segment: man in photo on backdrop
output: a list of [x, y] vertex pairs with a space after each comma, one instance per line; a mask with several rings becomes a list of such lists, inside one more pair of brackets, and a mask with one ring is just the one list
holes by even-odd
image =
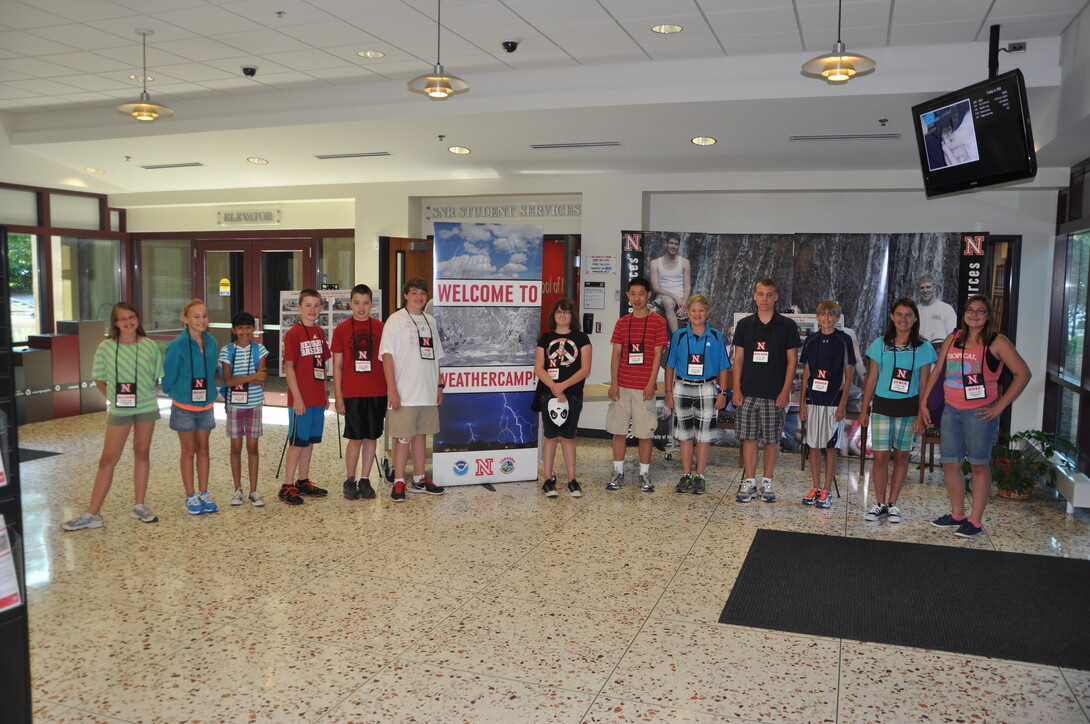
[[[442, 402], [444, 385], [439, 380], [439, 362], [444, 355], [435, 318], [424, 311], [428, 298], [428, 284], [423, 278], [415, 277], [406, 281], [403, 287], [405, 306], [390, 316], [384, 327], [379, 352], [387, 385], [387, 425], [390, 435], [395, 439], [394, 462], [395, 479], [391, 497], [394, 502], [405, 502], [407, 489], [414, 493], [441, 495], [445, 493], [444, 488], [435, 485], [425, 474], [425, 454], [426, 436], [438, 433], [440, 428], [438, 406]], [[410, 447], [413, 460], [413, 478], [410, 486], [406, 485], [405, 476]]]
[[665, 254], [651, 261], [649, 266], [651, 290], [655, 295], [655, 301], [661, 305], [670, 336], [676, 331], [679, 325], [679, 321], [687, 318], [686, 305], [692, 290], [691, 277], [691, 266], [689, 260], [679, 255], [680, 239], [679, 234], [671, 232], [667, 236]]
[[734, 377], [733, 403], [737, 408], [737, 430], [741, 441], [744, 476], [737, 495], [738, 502], [748, 503], [758, 495], [755, 476], [759, 442], [764, 442], [764, 463], [760, 497], [766, 503], [776, 502], [773, 477], [797, 365], [798, 353], [801, 342], [797, 323], [775, 311], [775, 304], [779, 297], [775, 282], [770, 279], [762, 279], [756, 283], [754, 297], [758, 312], [739, 321], [734, 334]]
[[627, 283], [627, 298], [633, 311], [617, 321], [612, 334], [611, 379], [609, 391], [610, 403], [607, 413], [606, 431], [613, 436], [613, 471], [606, 490], [617, 490], [624, 485], [624, 461], [627, 437], [630, 427], [632, 436], [638, 439], [639, 463], [639, 482], [644, 492], [655, 492], [649, 473], [654, 432], [657, 425], [655, 405], [655, 389], [663, 352], [667, 342], [667, 326], [664, 318], [648, 309], [648, 303], [651, 287], [650, 281], [638, 276]]
[[937, 286], [933, 276], [926, 274], [919, 277], [917, 286], [919, 299], [918, 306], [920, 317], [920, 334], [922, 338], [935, 344], [940, 343], [956, 329], [958, 322], [957, 315], [953, 307], [939, 299], [937, 295]]

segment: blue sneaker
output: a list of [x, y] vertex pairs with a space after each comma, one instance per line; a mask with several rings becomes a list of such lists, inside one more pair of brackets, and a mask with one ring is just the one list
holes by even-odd
[[210, 495], [207, 491], [203, 491], [198, 496], [203, 508], [204, 513], [215, 513], [218, 511], [218, 507], [212, 500]]
[[205, 509], [200, 497], [196, 494], [188, 496], [184, 499], [184, 504], [187, 512], [192, 515], [199, 515], [204, 513]]

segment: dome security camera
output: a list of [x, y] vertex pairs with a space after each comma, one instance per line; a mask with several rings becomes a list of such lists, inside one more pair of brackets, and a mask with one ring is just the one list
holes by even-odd
[[510, 40], [508, 41], [503, 41], [501, 44], [504, 51], [508, 53], [513, 53], [517, 50], [519, 46], [519, 41]]
[[258, 67], [254, 65], [245, 65], [241, 67], [241, 68], [244, 75], [249, 78], [252, 78], [256, 76], [258, 69]]

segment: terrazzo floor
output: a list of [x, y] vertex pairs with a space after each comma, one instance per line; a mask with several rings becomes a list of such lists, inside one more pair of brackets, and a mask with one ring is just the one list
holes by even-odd
[[[405, 504], [392, 504], [386, 484], [375, 501], [347, 501], [339, 494], [343, 473], [332, 416], [310, 476], [332, 494], [293, 509], [276, 501], [273, 476], [284, 433], [282, 411], [268, 410], [262, 462], [265, 508], [231, 507], [227, 444], [221, 421], [212, 438], [212, 492], [221, 512], [198, 517], [185, 514], [177, 469], [178, 441], [165, 419], [156, 424], [149, 503], [162, 520], [148, 525], [131, 518], [131, 458], [127, 452], [104, 510], [105, 528], [65, 533], [57, 525], [84, 510], [101, 445], [103, 413], [20, 427], [21, 445], [65, 454], [23, 464], [35, 721], [52, 722], [882, 722], [1090, 722], [1090, 672], [716, 624], [756, 529], [766, 528], [1090, 558], [1090, 514], [1065, 515], [1063, 501], [1041, 489], [1030, 503], [993, 500], [986, 513], [984, 537], [967, 542], [926, 524], [948, 509], [940, 472], [919, 485], [913, 469], [900, 501], [906, 519], [901, 525], [863, 522], [869, 476], [860, 479], [856, 460], [840, 463], [841, 497], [829, 511], [804, 507], [798, 502], [810, 485], [794, 453], [781, 456], [777, 481], [780, 503], [735, 503], [738, 450], [713, 447], [707, 496], [674, 494], [680, 465], [656, 452], [652, 469], [659, 492], [644, 495], [633, 483], [616, 493], [603, 490], [611, 453], [605, 441], [579, 440], [580, 472], [586, 497], [546, 499], [532, 482], [452, 488], [442, 497], [411, 495]], [[1063, 622], [1031, 620], [1013, 625], [1058, 626]]]

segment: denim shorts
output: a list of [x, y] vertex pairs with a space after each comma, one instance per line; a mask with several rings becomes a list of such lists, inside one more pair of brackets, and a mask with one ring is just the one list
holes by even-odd
[[989, 421], [981, 420], [977, 415], [983, 408], [961, 410], [948, 405], [944, 409], [940, 430], [941, 438], [941, 463], [946, 464], [961, 463], [966, 458], [971, 465], [985, 465], [990, 463], [992, 447], [996, 438], [999, 426], [999, 417]]
[[186, 433], [198, 431], [213, 430], [215, 426], [215, 420], [213, 408], [201, 411], [192, 411], [172, 405], [169, 424], [170, 429], [180, 433]]

